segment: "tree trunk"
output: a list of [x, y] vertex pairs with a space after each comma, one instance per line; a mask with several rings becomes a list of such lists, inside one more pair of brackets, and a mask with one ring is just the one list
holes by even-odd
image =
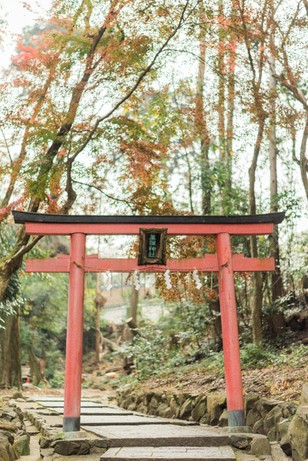
[[40, 364], [38, 359], [35, 353], [34, 349], [32, 345], [30, 345], [29, 356], [29, 363], [31, 372], [31, 376], [33, 385], [37, 386], [44, 378], [42, 374]]
[[[221, 30], [219, 33], [218, 54], [218, 128], [219, 144], [220, 160], [224, 163], [225, 155], [225, 80], [226, 76], [225, 67], [225, 49], [224, 38]], [[218, 12], [220, 19], [224, 14], [223, 0], [219, 0], [218, 5]]]
[[204, 89], [206, 48], [205, 35], [205, 27], [203, 27], [204, 17], [204, 6], [202, 1], [199, 6], [200, 27], [199, 32], [199, 63], [197, 80], [196, 91], [195, 114], [195, 125], [198, 138], [200, 142], [200, 163], [201, 183], [202, 205], [202, 214], [211, 214], [211, 201], [212, 189], [210, 168], [209, 161], [209, 148], [210, 140], [204, 105]]
[[[252, 329], [253, 341], [256, 345], [262, 343], [262, 323], [261, 319], [263, 295], [263, 285], [262, 274], [254, 271], [253, 276], [253, 293], [251, 305], [251, 313]], [[249, 214], [256, 214], [255, 184], [257, 164], [259, 154], [264, 131], [265, 122], [265, 118], [261, 118], [259, 121], [258, 133], [254, 149], [253, 159], [249, 171]], [[250, 249], [252, 257], [258, 257], [257, 242], [256, 236], [250, 236]]]
[[[269, 133], [269, 154], [270, 176], [270, 211], [273, 213], [278, 212], [278, 190], [277, 167], [277, 151], [276, 128], [276, 80], [274, 76], [275, 74], [275, 61], [271, 53], [269, 58], [270, 70], [269, 80], [270, 100], [270, 108], [271, 106]], [[276, 224], [271, 240], [271, 255], [275, 260], [276, 271], [271, 275], [272, 293], [272, 301], [275, 301], [283, 295], [283, 289], [280, 265], [279, 242], [278, 226]], [[271, 36], [271, 45], [272, 51], [274, 46], [273, 35], [273, 30]]]
[[130, 305], [129, 312], [129, 317], [131, 318], [135, 325], [137, 325], [137, 314], [138, 304], [139, 294], [139, 290], [136, 290], [135, 286], [133, 285], [132, 284], [131, 291]]
[[103, 338], [102, 334], [100, 330], [101, 314], [102, 309], [106, 303], [106, 299], [101, 293], [101, 275], [103, 274], [97, 273], [96, 280], [96, 287], [95, 306], [96, 310], [95, 315], [95, 330], [96, 332], [95, 339], [96, 361], [98, 365], [100, 361], [100, 355], [102, 351], [102, 338]]
[[[19, 308], [15, 314], [16, 315], [6, 315], [4, 319], [4, 329], [0, 331], [0, 356], [1, 364], [0, 368], [1, 372], [0, 381], [0, 386], [4, 388], [8, 388], [15, 386], [20, 389], [22, 385], [21, 366], [20, 333], [20, 323]], [[12, 275], [21, 265], [22, 257], [16, 257], [9, 261], [2, 263], [0, 269], [0, 299], [3, 300]], [[20, 247], [17, 243], [16, 248], [17, 255]]]
[[20, 332], [20, 322], [19, 311], [14, 315], [10, 315], [6, 317], [5, 325], [5, 329], [0, 331], [1, 362], [1, 388], [10, 388], [14, 386], [21, 390], [22, 385], [21, 364]]
[[[225, 192], [226, 200], [224, 212], [229, 213], [233, 211], [232, 194], [232, 166], [233, 146], [234, 124], [235, 96], [235, 76], [236, 56], [237, 40], [232, 37], [232, 33], [230, 32], [231, 35], [228, 43], [227, 68], [227, 111], [226, 130], [225, 153], [226, 177]], [[233, 0], [232, 4], [231, 21], [233, 21], [237, 14], [237, 6], [235, 1]]]
[[307, 147], [308, 131], [308, 110], [306, 113], [306, 121], [304, 131], [302, 136], [302, 140], [300, 150], [300, 168], [302, 180], [304, 187], [307, 199], [308, 199], [308, 160], [306, 154]]

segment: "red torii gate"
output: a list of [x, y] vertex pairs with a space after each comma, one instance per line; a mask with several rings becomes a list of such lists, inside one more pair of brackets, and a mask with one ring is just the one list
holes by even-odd
[[[218, 272], [220, 306], [221, 316], [228, 417], [228, 423], [230, 427], [245, 425], [244, 409], [236, 303], [234, 285], [234, 272], [275, 271], [275, 262], [273, 258], [247, 258], [239, 254], [232, 254], [231, 235], [265, 235], [273, 233], [274, 224], [282, 223], [285, 213], [277, 213], [262, 215], [234, 216], [83, 216], [53, 215], [12, 211], [16, 223], [25, 224], [26, 233], [32, 235], [71, 235], [71, 248], [69, 256], [62, 255], [57, 258], [28, 260], [26, 264], [26, 272], [69, 272], [69, 290], [64, 399], [64, 411], [63, 428], [65, 432], [80, 430], [80, 412], [82, 369], [83, 306], [84, 298], [84, 273], [105, 271], [124, 272], [138, 271], [143, 272], [164, 272], [168, 269], [174, 272], [189, 272], [196, 269], [200, 272]], [[168, 235], [216, 235], [216, 254], [207, 254], [202, 258], [181, 259], [167, 260], [166, 265], [138, 265], [138, 259], [99, 259], [97, 255], [86, 255], [86, 235], [138, 235], [141, 229], [160, 229], [162, 225], [166, 228]]]

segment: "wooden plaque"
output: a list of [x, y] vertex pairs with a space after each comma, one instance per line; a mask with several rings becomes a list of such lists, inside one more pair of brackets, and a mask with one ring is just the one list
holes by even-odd
[[146, 265], [151, 264], [166, 265], [166, 243], [167, 229], [144, 229], [140, 228], [140, 239], [139, 250], [138, 265]]

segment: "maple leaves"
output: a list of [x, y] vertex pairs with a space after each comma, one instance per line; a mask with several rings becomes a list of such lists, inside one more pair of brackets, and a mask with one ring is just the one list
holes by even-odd
[[18, 199], [13, 201], [8, 205], [5, 207], [0, 208], [0, 223], [3, 221], [10, 215], [12, 210], [15, 209], [19, 209], [23, 202], [24, 198], [25, 197], [21, 197]]
[[[126, 171], [120, 179], [122, 181], [128, 183], [127, 188], [130, 194], [130, 199], [135, 206], [135, 210], [141, 214], [145, 213], [154, 214], [159, 214], [163, 213], [162, 207], [163, 201], [161, 195], [161, 191], [167, 189], [166, 185], [160, 176], [162, 168], [162, 161], [165, 157], [166, 150], [164, 146], [158, 145], [148, 141], [135, 141], [129, 142], [122, 140], [120, 144], [120, 149], [126, 158]], [[168, 200], [164, 205], [165, 211], [168, 206]]]

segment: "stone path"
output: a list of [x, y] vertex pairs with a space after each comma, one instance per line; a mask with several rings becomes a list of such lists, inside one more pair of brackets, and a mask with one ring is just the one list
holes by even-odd
[[[157, 461], [161, 460], [192, 461], [235, 461], [235, 455], [230, 446], [230, 440], [226, 433], [207, 426], [197, 425], [196, 423], [179, 420], [172, 420], [139, 414], [89, 401], [83, 401], [81, 407], [81, 427], [83, 431], [79, 436], [86, 437], [87, 432], [101, 441], [101, 445], [106, 451], [101, 455], [97, 455], [97, 461], [128, 461], [133, 460], [144, 461], [148, 460]], [[41, 398], [37, 397], [21, 405], [23, 411], [34, 412], [41, 421], [53, 430], [62, 427], [63, 399], [55, 398]], [[68, 437], [73, 437], [75, 433], [69, 433]]]

